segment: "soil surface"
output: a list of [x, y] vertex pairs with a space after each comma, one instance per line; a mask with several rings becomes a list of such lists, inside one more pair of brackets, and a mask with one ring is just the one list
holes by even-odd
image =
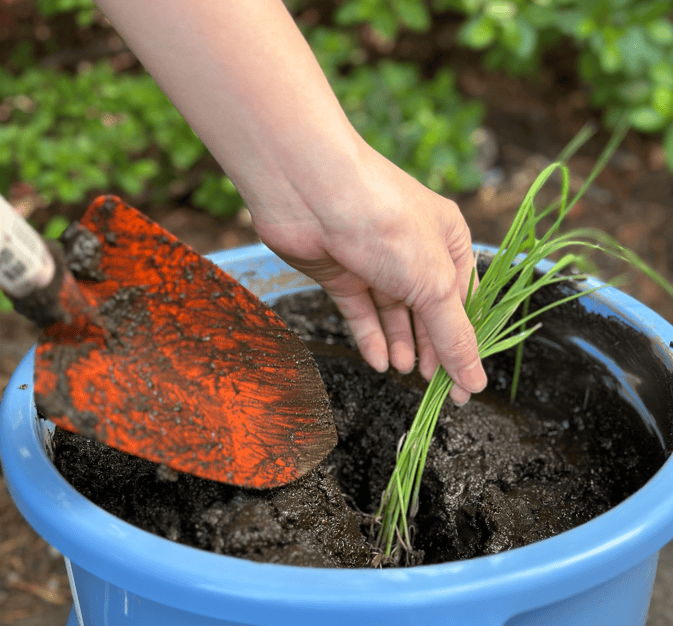
[[[660, 432], [649, 432], [640, 414], [621, 398], [614, 378], [601, 365], [570, 346], [575, 325], [603, 351], [617, 340], [633, 345], [633, 359], [653, 376], [672, 374], [655, 371], [653, 352], [644, 341], [635, 342], [635, 330], [572, 305], [545, 317], [546, 333], [529, 342], [518, 400], [512, 405], [507, 398], [511, 373], [511, 354], [488, 360], [491, 387], [461, 409], [446, 402], [430, 449], [415, 526], [415, 549], [409, 560], [411, 564], [436, 563], [496, 553], [546, 538], [585, 522], [622, 501], [647, 481], [667, 458], [673, 410], [667, 406]], [[417, 375], [378, 374], [359, 358], [339, 312], [321, 291], [282, 299], [275, 308], [312, 348], [330, 399], [339, 436], [337, 448], [318, 469], [284, 488], [262, 491], [243, 490], [182, 474], [164, 472], [163, 467], [61, 430], [55, 440], [55, 466], [83, 494], [104, 509], [148, 531], [188, 545], [250, 560], [319, 567], [364, 567], [370, 564], [369, 529], [375, 530], [372, 518], [394, 465], [397, 443], [407, 429], [419, 404], [424, 385]], [[538, 307], [564, 293], [556, 289], [543, 293], [532, 305]], [[660, 398], [642, 398], [647, 406]]]

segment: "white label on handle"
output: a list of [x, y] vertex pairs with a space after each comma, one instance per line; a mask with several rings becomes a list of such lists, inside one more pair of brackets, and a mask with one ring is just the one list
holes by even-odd
[[48, 285], [54, 275], [54, 263], [42, 239], [22, 217], [0, 195], [0, 288], [16, 298], [26, 297], [34, 289]]

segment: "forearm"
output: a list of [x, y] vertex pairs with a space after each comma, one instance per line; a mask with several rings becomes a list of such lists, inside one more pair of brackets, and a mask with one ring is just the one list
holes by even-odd
[[363, 143], [348, 121], [309, 47], [280, 0], [200, 0], [196, 2], [181, 0], [97, 0], [100, 7], [105, 12], [148, 70], [201, 138], [240, 191], [251, 211], [270, 221], [278, 208], [286, 220], [303, 205], [302, 198], [323, 199], [339, 192], [338, 183], [352, 175]]

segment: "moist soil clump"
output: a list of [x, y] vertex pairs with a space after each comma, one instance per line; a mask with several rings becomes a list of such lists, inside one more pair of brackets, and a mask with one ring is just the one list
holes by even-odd
[[[659, 430], [627, 402], [609, 367], [586, 356], [586, 338], [598, 335], [607, 347], [615, 344], [615, 334], [636, 346], [637, 331], [585, 310], [576, 302], [544, 315], [545, 326], [527, 342], [517, 402], [509, 402], [513, 354], [504, 353], [485, 361], [490, 381], [488, 390], [460, 409], [447, 402], [442, 411], [428, 457], [414, 529], [414, 550], [409, 563], [437, 563], [495, 553], [541, 540], [579, 525], [610, 509], [641, 487], [664, 462], [669, 452], [671, 407], [665, 407]], [[377, 374], [360, 359], [345, 322], [322, 291], [282, 298], [273, 309], [299, 334], [313, 352], [330, 399], [340, 443], [322, 465], [295, 483], [277, 489], [257, 491], [237, 488], [173, 471], [59, 429], [54, 438], [55, 466], [77, 490], [104, 509], [145, 530], [194, 547], [251, 560], [318, 567], [366, 567], [377, 561], [372, 545], [376, 529], [374, 515], [395, 463], [397, 443], [408, 429], [426, 387], [419, 375]], [[628, 355], [635, 365], [653, 372], [645, 354]], [[532, 309], [562, 294], [542, 293]], [[670, 372], [661, 375], [670, 387]]]

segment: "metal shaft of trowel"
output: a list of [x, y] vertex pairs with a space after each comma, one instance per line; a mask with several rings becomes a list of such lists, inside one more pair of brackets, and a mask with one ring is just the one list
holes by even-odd
[[0, 288], [13, 298], [24, 298], [37, 289], [47, 286], [51, 281], [54, 275], [55, 267], [54, 261], [41, 237], [15, 209], [0, 195]]

